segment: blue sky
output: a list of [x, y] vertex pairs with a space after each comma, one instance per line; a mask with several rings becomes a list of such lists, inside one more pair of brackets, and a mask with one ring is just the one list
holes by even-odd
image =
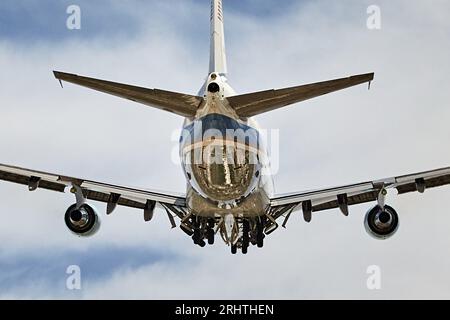
[[139, 23], [126, 13], [118, 11], [114, 6], [108, 5], [108, 1], [79, 1], [75, 4], [82, 8], [82, 29], [77, 32], [69, 32], [65, 27], [68, 16], [66, 13], [67, 7], [75, 3], [72, 1], [59, 1], [45, 0], [43, 1], [3, 1], [0, 5], [0, 36], [10, 41], [25, 41], [30, 42], [49, 41], [55, 41], [69, 39], [76, 37], [80, 38], [112, 35], [121, 32], [128, 34], [139, 31]]
[[[50, 0], [21, 0], [17, 1], [11, 0], [5, 0], [0, 3], [0, 38], [15, 42], [26, 41], [26, 42], [55, 41], [99, 37], [121, 36], [126, 38], [135, 37], [137, 33], [145, 32], [143, 21], [136, 19], [137, 13], [141, 14], [141, 19], [145, 20], [147, 11], [170, 7], [176, 10], [182, 10], [191, 3], [202, 8], [203, 14], [209, 11], [208, 0], [173, 0], [166, 4], [160, 1], [151, 1], [137, 0], [127, 1], [126, 7], [119, 0], [98, 0], [94, 1], [82, 0], [78, 1], [64, 0], [60, 1]], [[295, 1], [254, 0], [250, 1], [225, 1], [227, 11], [238, 13], [249, 18], [261, 18], [268, 19], [287, 13]], [[77, 32], [69, 32], [65, 27], [67, 16], [66, 11], [67, 7], [74, 4], [79, 6], [82, 10], [82, 29]], [[202, 30], [207, 36], [208, 16], [207, 13], [201, 22], [196, 16], [192, 16], [192, 21], [180, 30], [193, 29]], [[185, 19], [189, 20], [189, 12], [185, 11]], [[195, 35], [191, 32], [186, 34]], [[149, 12], [148, 17], [152, 17]]]
[[[374, 242], [364, 231], [362, 220], [369, 205], [355, 207], [346, 219], [337, 210], [315, 216], [312, 224], [306, 226], [299, 215], [292, 216], [287, 229], [272, 234], [263, 250], [252, 250], [247, 257], [229, 255], [229, 249], [222, 244], [202, 249], [197, 247], [178, 229], [171, 230], [164, 211], [158, 210], [152, 223], [144, 224], [141, 212], [119, 207], [113, 216], [104, 216], [105, 206], [97, 203], [103, 225], [95, 237], [88, 239], [73, 237], [64, 226], [61, 216], [74, 200], [70, 194], [61, 195], [43, 191], [28, 193], [20, 186], [0, 182], [0, 215], [8, 218], [0, 226], [0, 298], [73, 298], [264, 298], [449, 298], [450, 288], [447, 227], [450, 223], [448, 189], [433, 190], [425, 194], [400, 197], [390, 195], [389, 201], [401, 214], [401, 230], [390, 242]], [[448, 0], [436, 0], [432, 6], [421, 0], [379, 0], [384, 24], [379, 32], [366, 29], [367, 7], [372, 1], [349, 0], [345, 1], [326, 0], [302, 1], [224, 0], [230, 83], [239, 93], [288, 86], [374, 71], [376, 75], [370, 92], [364, 85], [258, 117], [261, 127], [280, 129], [280, 170], [274, 180], [279, 193], [321, 188], [448, 166], [450, 162], [448, 143], [450, 48], [448, 37], [450, 28]], [[74, 1], [31, 0], [21, 1], [0, 1], [0, 162], [123, 185], [184, 192], [185, 182], [181, 168], [171, 162], [173, 132], [181, 127], [182, 119], [160, 111], [70, 85], [62, 90], [51, 74], [54, 69], [145, 86], [190, 93], [196, 92], [207, 72], [208, 54], [209, 0], [136, 1], [75, 1], [82, 8], [82, 31], [70, 31], [65, 28], [66, 7]], [[86, 287], [75, 294], [64, 289], [66, 267], [72, 264], [80, 264]], [[379, 264], [383, 271], [383, 291], [369, 292], [365, 285], [367, 265]]]
[[[52, 251], [50, 255], [45, 252], [33, 251], [25, 251], [11, 257], [11, 255], [0, 255], [0, 287], [3, 293], [17, 287], [27, 286], [31, 283], [47, 282], [46, 285], [51, 287], [60, 294], [67, 294], [66, 285], [66, 275], [67, 267], [74, 265], [79, 266], [82, 271], [82, 279], [87, 283], [107, 279], [119, 270], [138, 268], [144, 265], [150, 265], [167, 261], [174, 263], [181, 260], [176, 256], [162, 250], [154, 250], [146, 248], [133, 247], [103, 246], [101, 245], [89, 250], [63, 249]], [[77, 297], [77, 292], [72, 290], [73, 297]]]

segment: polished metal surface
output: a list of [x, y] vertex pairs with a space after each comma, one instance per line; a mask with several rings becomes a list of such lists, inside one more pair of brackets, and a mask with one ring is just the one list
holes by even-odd
[[[263, 165], [260, 160], [265, 152], [264, 146], [261, 142], [259, 134], [257, 130], [249, 126], [247, 122], [232, 116], [228, 113], [220, 113], [218, 105], [222, 103], [218, 99], [209, 101], [215, 106], [215, 113], [210, 113], [199, 110], [200, 117], [191, 122], [185, 124], [184, 132], [181, 138], [180, 153], [184, 168], [191, 190], [187, 195], [187, 205], [195, 215], [204, 216], [224, 215], [228, 214], [257, 216], [264, 215], [268, 197], [264, 195], [265, 191], [262, 187], [262, 181], [261, 172]], [[207, 103], [203, 108], [211, 110], [211, 105]], [[257, 203], [250, 203], [250, 198]]]
[[[226, 145], [226, 142], [220, 141], [214, 143], [205, 143], [198, 146], [201, 150], [194, 150], [190, 152], [191, 159], [192, 179], [195, 181], [201, 192], [213, 200], [220, 201], [231, 201], [238, 200], [246, 195], [252, 187], [256, 185], [258, 165], [250, 160], [255, 157], [253, 151], [245, 150], [245, 146], [238, 147], [238, 145], [232, 146]], [[202, 163], [195, 163], [195, 155], [200, 152], [204, 155]]]

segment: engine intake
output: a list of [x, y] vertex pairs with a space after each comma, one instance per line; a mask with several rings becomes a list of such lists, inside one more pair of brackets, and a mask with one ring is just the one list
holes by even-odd
[[393, 236], [397, 231], [399, 227], [399, 218], [397, 213], [392, 207], [385, 205], [384, 210], [378, 205], [368, 211], [365, 217], [365, 227], [367, 232], [373, 237], [377, 239], [384, 240], [389, 238]]
[[75, 204], [68, 208], [65, 214], [65, 222], [70, 231], [75, 234], [79, 236], [87, 237], [92, 236], [97, 232], [100, 226], [100, 221], [97, 213], [94, 207], [87, 204], [83, 204], [80, 208], [77, 209], [77, 205]]

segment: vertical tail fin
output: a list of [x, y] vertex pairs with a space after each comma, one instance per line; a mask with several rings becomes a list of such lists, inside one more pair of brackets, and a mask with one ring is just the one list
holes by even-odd
[[210, 73], [215, 72], [221, 74], [227, 74], [227, 66], [225, 50], [224, 27], [222, 0], [211, 0], [211, 33], [210, 64]]

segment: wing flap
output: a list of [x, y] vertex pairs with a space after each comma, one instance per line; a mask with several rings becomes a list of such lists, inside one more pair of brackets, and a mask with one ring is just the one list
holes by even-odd
[[[425, 180], [425, 188], [428, 189], [444, 186], [450, 184], [450, 174], [443, 176], [434, 178], [426, 179]], [[418, 189], [418, 185], [415, 181], [414, 183], [402, 184], [397, 187], [398, 193], [401, 194], [409, 193], [419, 191]]]
[[229, 97], [227, 99], [229, 103], [236, 111], [239, 116], [244, 117], [250, 117], [290, 105], [333, 92], [361, 84], [371, 82], [374, 78], [374, 73], [368, 73], [334, 80], [299, 86], [285, 89], [271, 90]]
[[[19, 184], [26, 185], [30, 186], [31, 180], [32, 175], [24, 175], [6, 171], [0, 170], [0, 180], [11, 182]], [[60, 192], [64, 192], [66, 185], [64, 184], [58, 183], [51, 181], [46, 180], [43, 180], [39, 181], [39, 188], [47, 189], [48, 190]]]
[[444, 169], [435, 170], [421, 173], [417, 174], [408, 175], [399, 177], [395, 179], [395, 187], [399, 194], [403, 194], [412, 192], [421, 191], [421, 187], [424, 187], [424, 190], [442, 186], [450, 184], [450, 168], [442, 168]]
[[[86, 198], [87, 199], [91, 200], [105, 203], [109, 203], [111, 198], [111, 194], [110, 193], [106, 193], [84, 189], [83, 191]], [[145, 207], [145, 203], [129, 199], [121, 195], [117, 203], [117, 205], [122, 206], [140, 209], [144, 209]]]
[[[376, 201], [378, 195], [378, 191], [367, 191], [367, 192], [350, 196], [348, 198], [348, 205], [350, 206]], [[322, 211], [339, 208], [339, 204], [337, 199], [334, 200], [313, 206], [313, 212], [317, 212]]]
[[179, 93], [155, 89], [150, 89], [118, 83], [97, 79], [80, 76], [73, 74], [59, 72], [55, 71], [54, 74], [56, 79], [85, 87], [122, 98], [170, 112], [186, 117], [191, 117], [195, 116], [197, 110], [203, 101], [203, 98], [186, 94]]

